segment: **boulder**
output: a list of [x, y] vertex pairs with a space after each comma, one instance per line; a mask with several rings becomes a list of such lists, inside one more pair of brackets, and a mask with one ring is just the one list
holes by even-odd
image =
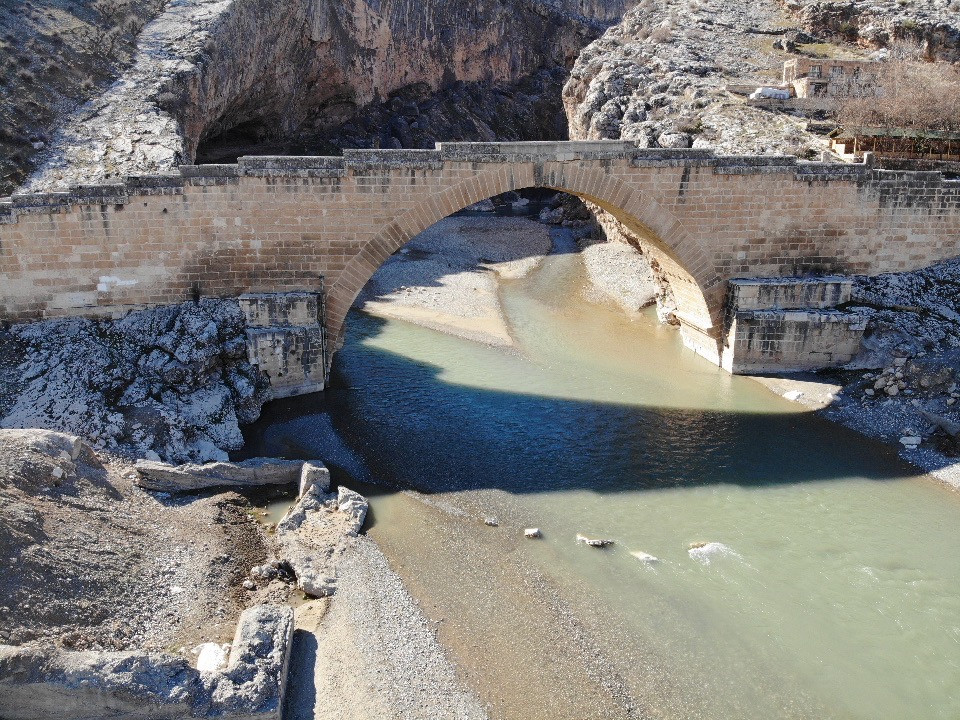
[[37, 451], [55, 458], [64, 458], [68, 456], [71, 461], [78, 458], [84, 446], [82, 440], [77, 436], [48, 430], [36, 429], [0, 429], [0, 442], [18, 442], [29, 446]]
[[298, 497], [301, 497], [313, 487], [318, 486], [324, 493], [329, 492], [330, 488], [330, 473], [326, 466], [316, 461], [308, 461], [303, 463], [300, 476]]
[[287, 513], [277, 526], [276, 533], [282, 556], [296, 575], [297, 584], [308, 596], [321, 597], [332, 595], [336, 588], [336, 568], [338, 559], [347, 545], [347, 539], [357, 535], [366, 517], [368, 506], [366, 498], [342, 486], [337, 493], [323, 493], [320, 484], [314, 484]]
[[122, 652], [62, 652], [52, 648], [39, 649], [0, 646], [0, 716], [8, 720], [70, 720], [74, 718], [123, 717], [132, 720], [163, 720], [195, 716], [195, 706], [204, 693], [200, 675], [184, 659], [164, 653]]
[[351, 518], [352, 522], [352, 530], [348, 533], [355, 536], [361, 528], [365, 520], [368, 509], [368, 501], [360, 494], [341, 486], [339, 489], [337, 503], [338, 510]]
[[197, 654], [196, 667], [201, 673], [206, 672], [216, 672], [225, 668], [228, 658], [230, 645], [208, 642], [200, 645], [194, 648], [194, 653]]
[[930, 423], [936, 427], [940, 428], [949, 435], [955, 438], [960, 437], [960, 424], [946, 417], [923, 410], [919, 410], [919, 414], [923, 417]]
[[177, 466], [155, 461], [139, 460], [136, 464], [137, 475], [136, 482], [139, 486], [149, 490], [175, 493], [215, 487], [232, 486], [253, 486], [297, 483], [301, 478], [303, 462], [271, 458], [256, 458], [237, 463], [217, 462], [200, 465], [188, 464]]
[[542, 531], [538, 528], [528, 528], [524, 530], [524, 537], [531, 539], [537, 539], [542, 537]]
[[677, 149], [690, 148], [692, 144], [692, 140], [689, 134], [680, 132], [675, 133], [672, 132], [668, 133], [663, 133], [657, 137], [657, 141], [662, 148], [672, 148]]
[[294, 611], [290, 606], [265, 604], [249, 608], [241, 614], [231, 648], [226, 671], [215, 676], [211, 685], [210, 704], [206, 714], [226, 718], [268, 718], [280, 720], [282, 712], [294, 630]]
[[637, 559], [646, 564], [652, 564], [660, 562], [657, 557], [642, 551], [632, 551], [630, 554]]
[[603, 548], [614, 543], [614, 541], [610, 539], [592, 539], [581, 534], [577, 534], [576, 539], [577, 543], [585, 544], [585, 545], [596, 548]]

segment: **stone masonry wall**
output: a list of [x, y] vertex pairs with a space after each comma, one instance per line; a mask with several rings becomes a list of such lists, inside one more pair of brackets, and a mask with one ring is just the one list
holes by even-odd
[[706, 150], [641, 150], [631, 141], [587, 141], [564, 143], [445, 143], [433, 151], [346, 151], [343, 158], [244, 158], [235, 166], [183, 166], [177, 174], [129, 178], [124, 184], [76, 187], [69, 192], [15, 196], [0, 208], [0, 317], [11, 322], [67, 313], [120, 313], [131, 307], [174, 302], [196, 296], [319, 289], [323, 277], [327, 290], [327, 328], [334, 348], [350, 303], [378, 266], [414, 235], [466, 205], [509, 190], [536, 186], [571, 192], [611, 213], [654, 251], [671, 286], [685, 340], [700, 353], [718, 363], [723, 343], [723, 310], [728, 278], [815, 274], [869, 274], [913, 270], [960, 254], [960, 182], [937, 173], [880, 171], [867, 166], [799, 162], [793, 157], [719, 157]]

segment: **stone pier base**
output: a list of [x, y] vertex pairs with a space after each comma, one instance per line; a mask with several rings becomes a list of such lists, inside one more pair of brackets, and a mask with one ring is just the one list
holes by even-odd
[[802, 371], [838, 366], [848, 363], [858, 352], [867, 320], [863, 315], [836, 309], [851, 299], [852, 280], [840, 277], [811, 277], [807, 278], [737, 279], [729, 281], [726, 340], [721, 359], [721, 366], [735, 374]]
[[272, 399], [301, 395], [324, 390], [326, 374], [326, 339], [323, 321], [323, 296], [321, 292], [250, 293], [240, 296], [239, 302], [247, 320], [247, 344], [249, 361], [263, 372], [269, 380]]

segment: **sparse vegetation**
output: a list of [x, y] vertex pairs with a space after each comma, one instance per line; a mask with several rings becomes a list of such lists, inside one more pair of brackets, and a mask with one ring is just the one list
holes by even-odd
[[37, 3], [28, 1], [20, 3], [0, 3], [0, 127], [10, 130], [0, 137], [0, 196], [10, 194], [33, 169], [34, 144], [49, 141], [53, 127], [63, 109], [83, 102], [111, 81], [134, 57], [137, 37], [145, 24], [163, 10], [167, 0], [59, 0]]
[[927, 63], [905, 60], [888, 61], [873, 94], [853, 96], [842, 102], [838, 114], [838, 119], [842, 124], [853, 127], [868, 127], [960, 132], [960, 70], [946, 63]]

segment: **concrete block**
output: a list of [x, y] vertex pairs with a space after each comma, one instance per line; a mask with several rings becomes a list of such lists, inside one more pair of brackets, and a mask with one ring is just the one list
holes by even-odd
[[315, 486], [325, 493], [330, 491], [330, 471], [322, 464], [315, 461], [304, 462], [301, 470], [300, 477], [298, 497], [302, 497]]

